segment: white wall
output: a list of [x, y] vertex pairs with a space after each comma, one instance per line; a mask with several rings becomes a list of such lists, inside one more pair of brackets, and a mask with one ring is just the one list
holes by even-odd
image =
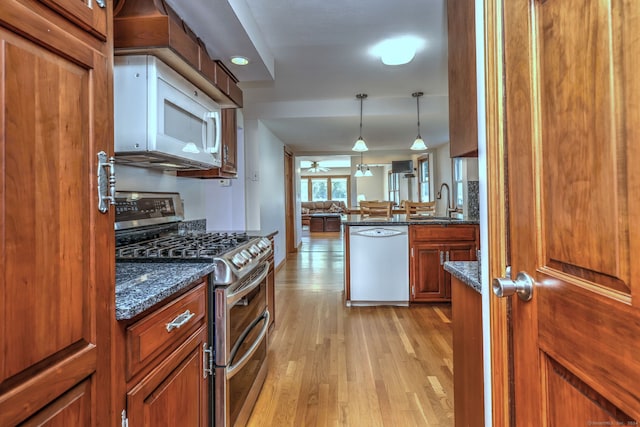
[[284, 143], [280, 140], [261, 122], [257, 120], [245, 120], [245, 157], [247, 169], [246, 192], [247, 228], [251, 230], [261, 230], [265, 232], [278, 232], [274, 239], [275, 244], [274, 253], [274, 260], [277, 266], [286, 258], [285, 221], [284, 166]]

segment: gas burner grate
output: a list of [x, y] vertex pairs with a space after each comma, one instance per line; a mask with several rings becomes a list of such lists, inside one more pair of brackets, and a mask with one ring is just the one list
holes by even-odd
[[183, 261], [210, 262], [216, 257], [250, 240], [249, 236], [245, 233], [237, 233], [205, 233], [189, 235], [174, 235], [141, 242], [127, 244], [116, 248], [116, 260], [123, 261]]

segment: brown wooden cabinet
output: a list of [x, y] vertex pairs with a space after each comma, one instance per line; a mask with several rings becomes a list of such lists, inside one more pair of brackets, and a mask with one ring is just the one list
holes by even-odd
[[447, 0], [448, 29], [448, 62], [450, 157], [478, 157], [478, 146], [476, 69], [475, 6], [475, 0]]
[[150, 54], [158, 57], [206, 93], [224, 108], [242, 107], [243, 101], [241, 89], [237, 85], [238, 81], [224, 65], [210, 58], [203, 42], [176, 13], [166, 2], [154, 0], [119, 0], [114, 19], [115, 42], [116, 54], [120, 55], [135, 54]]
[[127, 354], [119, 358], [124, 364], [125, 377], [121, 381], [127, 381], [126, 390], [126, 413], [130, 425], [152, 426], [161, 425], [175, 425], [204, 426], [208, 425], [208, 383], [211, 379], [204, 366], [210, 356], [203, 352], [210, 346], [207, 342], [207, 282], [203, 279], [187, 292], [161, 305], [131, 324], [124, 322], [121, 326], [122, 335]]
[[[0, 136], [0, 271], [2, 276], [0, 294], [0, 425], [108, 425], [111, 382], [109, 367], [111, 320], [114, 316], [113, 213], [101, 214], [97, 206], [97, 155], [99, 151], [113, 153], [111, 83], [111, 45], [109, 39], [110, 6], [89, 8], [82, 2], [67, 0], [44, 1], [4, 0], [0, 3], [0, 101], [1, 105]], [[88, 12], [87, 25], [78, 26], [84, 13]]]
[[410, 281], [411, 287], [410, 302], [442, 302], [451, 300], [451, 275], [443, 269], [443, 264], [447, 261], [455, 261], [474, 260], [476, 256], [478, 225], [410, 225], [410, 246], [411, 250], [410, 263]]
[[481, 294], [454, 277], [451, 279], [452, 285], [452, 319], [453, 355], [455, 425], [459, 427], [484, 426], [484, 386], [482, 328], [482, 307]]
[[234, 108], [222, 109], [221, 119], [222, 125], [221, 151], [222, 155], [222, 163], [220, 168], [214, 168], [207, 170], [196, 170], [178, 171], [177, 176], [198, 178], [207, 179], [213, 179], [220, 178], [224, 179], [237, 177], [237, 109]]

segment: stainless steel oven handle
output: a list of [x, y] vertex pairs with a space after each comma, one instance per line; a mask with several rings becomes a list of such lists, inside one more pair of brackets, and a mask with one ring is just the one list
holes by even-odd
[[250, 283], [227, 295], [227, 303], [228, 307], [232, 307], [238, 301], [248, 294], [254, 289], [258, 287], [260, 284], [266, 277], [268, 273], [270, 264], [267, 260], [263, 265], [264, 269], [262, 273], [251, 282]]
[[249, 349], [243, 356], [241, 359], [234, 364], [228, 366], [226, 370], [226, 375], [227, 379], [231, 379], [250, 359], [255, 353], [265, 337], [268, 330], [270, 318], [270, 314], [268, 308], [260, 317], [253, 322], [242, 335], [234, 347], [231, 352], [231, 359], [232, 361], [239, 347], [253, 327], [262, 320], [264, 319], [264, 324], [259, 335]]

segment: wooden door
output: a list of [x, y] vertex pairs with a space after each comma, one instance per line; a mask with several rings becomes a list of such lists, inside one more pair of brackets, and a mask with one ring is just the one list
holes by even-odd
[[97, 151], [112, 152], [112, 113], [110, 73], [111, 62], [106, 44], [99, 52], [63, 29], [72, 25], [63, 19], [48, 19], [52, 14], [41, 5], [8, 0], [0, 2], [0, 207], [2, 214], [0, 225], [0, 426], [14, 425], [33, 416], [27, 423], [58, 425], [97, 425], [99, 411], [107, 422], [110, 387], [109, 360], [109, 328], [114, 316], [113, 216], [99, 213], [97, 206]]
[[640, 77], [640, 1], [634, 0], [500, 0], [504, 26], [506, 141], [508, 163], [510, 243], [513, 274], [523, 270], [535, 279], [533, 298], [528, 303], [512, 296], [515, 411], [515, 426], [635, 425], [640, 418], [640, 226]]

